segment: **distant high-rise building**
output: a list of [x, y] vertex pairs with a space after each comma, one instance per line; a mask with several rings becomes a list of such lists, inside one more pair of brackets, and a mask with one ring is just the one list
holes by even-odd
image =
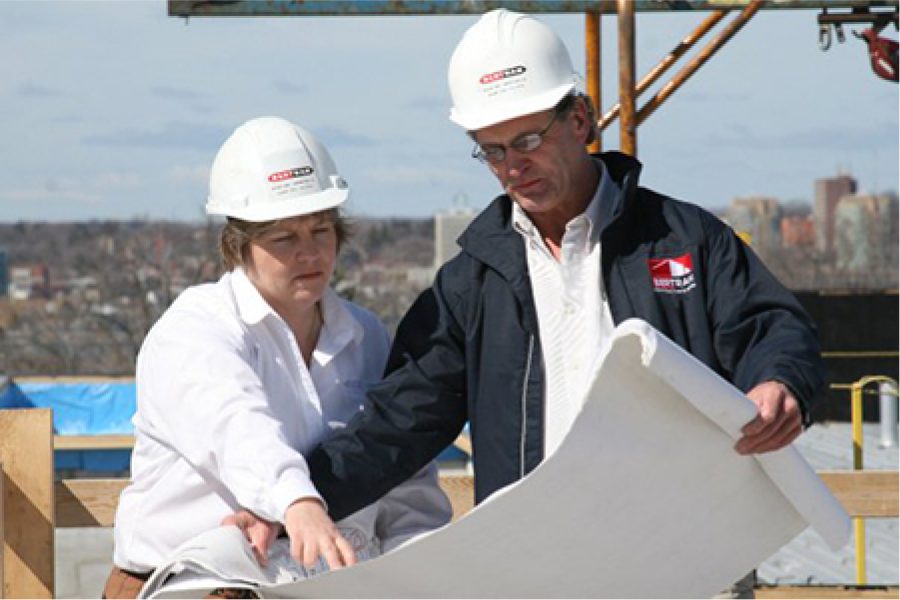
[[735, 231], [747, 235], [752, 246], [759, 249], [773, 249], [781, 246], [781, 222], [782, 212], [780, 204], [777, 199], [766, 197], [742, 197], [733, 199], [731, 205], [726, 214], [726, 219]]
[[841, 198], [857, 193], [857, 181], [850, 175], [843, 174], [835, 177], [819, 179], [815, 181], [815, 196], [813, 210], [813, 214], [816, 231], [816, 247], [821, 252], [829, 254], [835, 250], [835, 210]]
[[781, 221], [781, 237], [783, 247], [794, 247], [803, 246], [812, 247], [815, 243], [815, 228], [813, 219], [811, 215], [796, 215], [784, 216]]
[[890, 194], [869, 195], [862, 194], [845, 196], [839, 201], [835, 209], [835, 223], [834, 248], [837, 268], [857, 272], [868, 272], [884, 267], [895, 268], [897, 257], [898, 235], [897, 223], [898, 219], [898, 200], [896, 195]]
[[0, 297], [8, 297], [9, 275], [8, 252], [4, 249], [0, 248]]
[[477, 213], [465, 204], [464, 197], [460, 196], [454, 199], [454, 204], [449, 210], [435, 214], [435, 241], [434, 263], [436, 269], [456, 255], [460, 251], [456, 241], [459, 236], [466, 229]]

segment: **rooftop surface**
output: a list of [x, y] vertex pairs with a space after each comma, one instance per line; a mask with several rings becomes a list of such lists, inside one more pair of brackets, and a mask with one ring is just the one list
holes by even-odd
[[[807, 529], [759, 567], [758, 576], [761, 582], [784, 584], [847, 584], [856, 582], [855, 541], [852, 535], [848, 544], [837, 552], [832, 551], [814, 531]], [[850, 423], [823, 423], [814, 425], [797, 439], [795, 445], [815, 470], [853, 468], [852, 434]], [[898, 564], [898, 547], [900, 543], [897, 517], [866, 520], [866, 564], [868, 584], [897, 584], [900, 579]], [[898, 447], [880, 448], [880, 426], [876, 423], [863, 425], [863, 467], [868, 470], [898, 470]]]

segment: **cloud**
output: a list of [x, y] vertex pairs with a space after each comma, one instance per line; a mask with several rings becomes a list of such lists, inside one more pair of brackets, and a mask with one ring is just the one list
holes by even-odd
[[695, 103], [706, 103], [728, 105], [733, 105], [739, 103], [745, 103], [749, 100], [747, 94], [729, 91], [690, 91], [680, 94], [680, 100], [684, 102]]
[[149, 148], [177, 148], [200, 149], [207, 151], [218, 148], [231, 131], [231, 128], [214, 125], [180, 122], [170, 122], [165, 124], [157, 131], [121, 130], [104, 134], [87, 136], [81, 139], [83, 143], [93, 146]]
[[17, 88], [16, 93], [20, 96], [30, 98], [53, 98], [60, 97], [64, 95], [62, 91], [37, 84], [29, 83], [24, 83]]
[[359, 147], [370, 147], [378, 145], [378, 141], [373, 138], [334, 127], [324, 127], [315, 129], [315, 135], [329, 148], [342, 146]]
[[177, 183], [195, 183], [206, 184], [209, 180], [209, 175], [210, 171], [209, 166], [176, 166], [169, 171], [166, 178]]
[[293, 94], [297, 95], [306, 93], [309, 88], [305, 85], [283, 80], [274, 81], [274, 87], [278, 92], [286, 94]]
[[143, 178], [135, 172], [105, 172], [97, 175], [94, 184], [99, 188], [128, 188], [140, 186], [143, 182]]
[[87, 204], [94, 204], [101, 201], [102, 197], [95, 193], [79, 189], [62, 188], [48, 181], [46, 186], [39, 188], [23, 188], [7, 190], [0, 190], [0, 200], [16, 202], [33, 202], [44, 201], [48, 202], [61, 200], [77, 202]]
[[447, 98], [431, 97], [418, 97], [410, 100], [406, 105], [408, 108], [413, 109], [431, 111], [444, 111], [449, 110], [449, 101]]
[[158, 97], [176, 100], [195, 100], [203, 97], [202, 94], [192, 89], [172, 86], [158, 86], [151, 88], [151, 94]]
[[883, 147], [896, 147], [896, 139], [897, 123], [892, 123], [864, 129], [837, 131], [831, 129], [819, 128], [768, 135], [757, 133], [743, 126], [734, 127], [729, 130], [724, 129], [716, 131], [708, 136], [705, 143], [713, 147], [736, 147], [745, 149], [762, 150], [790, 149], [797, 150], [818, 149], [835, 149]]
[[379, 184], [394, 185], [429, 185], [452, 184], [464, 182], [469, 178], [467, 173], [455, 170], [437, 167], [423, 168], [399, 166], [387, 168], [368, 169], [364, 172], [364, 176]]

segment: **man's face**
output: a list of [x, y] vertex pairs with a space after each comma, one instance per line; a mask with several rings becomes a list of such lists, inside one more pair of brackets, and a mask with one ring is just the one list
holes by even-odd
[[506, 193], [529, 214], [560, 212], [565, 213], [569, 204], [581, 198], [581, 190], [576, 189], [576, 168], [586, 157], [584, 141], [586, 134], [586, 120], [583, 114], [583, 105], [579, 102], [567, 113], [559, 116], [543, 136], [540, 146], [531, 152], [522, 153], [510, 148], [510, 144], [520, 136], [542, 131], [555, 114], [550, 110], [520, 117], [478, 130], [473, 135], [476, 142], [482, 145], [503, 145], [507, 154], [502, 161], [487, 164], [501, 184]]

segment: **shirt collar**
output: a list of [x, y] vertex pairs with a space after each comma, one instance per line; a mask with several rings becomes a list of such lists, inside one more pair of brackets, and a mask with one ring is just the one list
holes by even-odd
[[[597, 240], [600, 230], [599, 222], [602, 214], [601, 210], [602, 204], [614, 201], [619, 188], [609, 175], [601, 159], [594, 159], [594, 163], [599, 172], [599, 181], [591, 200], [583, 213], [572, 219], [568, 226], [583, 218], [587, 220], [590, 233], [590, 238], [592, 242]], [[527, 214], [514, 200], [512, 206], [512, 218], [514, 228], [526, 238], [533, 239], [543, 244], [538, 231]]]
[[260, 322], [268, 315], [277, 315], [249, 279], [242, 267], [236, 267], [231, 273], [231, 283], [239, 315], [249, 326]]
[[344, 348], [353, 343], [360, 343], [364, 335], [364, 328], [349, 309], [346, 302], [338, 296], [332, 288], [327, 287], [323, 295], [321, 301], [323, 319], [324, 323], [314, 355], [315, 359], [322, 363], [327, 362]]
[[[364, 335], [364, 329], [343, 301], [332, 288], [328, 287], [323, 294], [321, 301], [323, 326], [314, 355], [321, 362], [326, 362], [348, 345], [352, 343], [359, 343]], [[278, 320], [283, 321], [262, 296], [241, 267], [236, 267], [231, 274], [232, 288], [240, 317], [249, 325], [257, 324], [270, 315]]]

